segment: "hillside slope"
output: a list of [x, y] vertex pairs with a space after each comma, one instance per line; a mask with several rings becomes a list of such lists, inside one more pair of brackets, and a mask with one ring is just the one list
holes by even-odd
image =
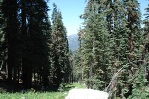
[[74, 35], [68, 35], [69, 49], [72, 51], [74, 51], [78, 49], [79, 48], [78, 39], [78, 35], [76, 34], [72, 34]]

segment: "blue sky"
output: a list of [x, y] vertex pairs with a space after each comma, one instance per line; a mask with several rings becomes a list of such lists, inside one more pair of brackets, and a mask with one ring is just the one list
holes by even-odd
[[[62, 13], [63, 21], [64, 24], [67, 30], [67, 34], [69, 35], [73, 34], [77, 34], [78, 31], [80, 27], [82, 22], [84, 21], [82, 20], [78, 17], [82, 14], [83, 14], [86, 4], [86, 2], [85, 2], [86, 0], [49, 0], [49, 4], [51, 11], [49, 13], [51, 17], [52, 8], [53, 3], [55, 3]], [[141, 13], [143, 14], [145, 13], [144, 9], [146, 8], [149, 3], [149, 1], [147, 0], [138, 0], [138, 1], [140, 4]]]

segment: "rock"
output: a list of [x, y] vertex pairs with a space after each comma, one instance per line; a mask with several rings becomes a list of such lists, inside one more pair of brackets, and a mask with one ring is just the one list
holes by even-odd
[[90, 89], [74, 89], [70, 90], [68, 94], [65, 98], [66, 99], [108, 99], [109, 95], [107, 92], [101, 91]]

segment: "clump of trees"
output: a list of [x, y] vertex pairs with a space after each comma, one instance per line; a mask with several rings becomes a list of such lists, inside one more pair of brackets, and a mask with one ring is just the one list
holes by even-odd
[[35, 86], [39, 86], [44, 87], [50, 86], [51, 90], [55, 89], [56, 90], [58, 89], [61, 83], [69, 82], [69, 77], [70, 67], [68, 53], [69, 53], [68, 46], [67, 34], [66, 29], [63, 23], [61, 12], [57, 8], [55, 4], [53, 5], [52, 24], [51, 23], [48, 14], [49, 9], [47, 5], [47, 0], [1, 0], [0, 5], [0, 61], [1, 66], [0, 70], [6, 77], [6, 82], [16, 87], [15, 89], [22, 84], [23, 89], [29, 89]]
[[147, 13], [146, 18], [144, 22], [146, 27], [141, 28], [141, 14], [139, 6], [138, 0], [88, 0], [88, 2], [83, 15], [80, 16], [84, 21], [84, 27], [78, 32], [79, 37], [80, 47], [76, 55], [77, 59], [74, 64], [77, 64], [75, 68], [80, 68], [77, 70], [80, 70], [77, 75], [81, 76], [81, 81], [85, 81], [86, 85], [90, 88], [103, 90], [107, 91], [111, 93], [111, 98], [113, 99], [117, 97], [122, 98], [140, 98], [144, 99], [149, 97], [147, 90], [148, 80], [149, 75], [148, 54], [148, 32], [149, 34], [148, 27], [148, 8], [146, 8]]
[[146, 8], [146, 17], [143, 21], [145, 27], [141, 28], [141, 15], [138, 0], [88, 0], [84, 13], [80, 16], [84, 21], [83, 23], [84, 27], [78, 32], [80, 48], [74, 54], [69, 52], [66, 28], [65, 27], [62, 20], [62, 14], [55, 4], [53, 4], [53, 12], [50, 21], [48, 14], [49, 9], [46, 0], [1, 0], [0, 3], [0, 69], [0, 75], [6, 83], [13, 85], [15, 89], [21, 86], [25, 89], [35, 88], [40, 87], [40, 88], [47, 87], [52, 90], [57, 90], [61, 84], [76, 81], [85, 82], [88, 88], [90, 88], [108, 91], [112, 98], [142, 98], [144, 99], [149, 97], [148, 89], [149, 73], [148, 57], [149, 49], [149, 7]]

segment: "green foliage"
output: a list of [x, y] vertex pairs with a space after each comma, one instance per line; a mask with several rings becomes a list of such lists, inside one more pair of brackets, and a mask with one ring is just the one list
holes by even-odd
[[33, 90], [32, 88], [30, 91], [24, 93], [22, 92], [24, 91], [15, 93], [11, 93], [3, 92], [5, 93], [0, 93], [0, 99], [64, 99], [68, 93], [69, 90], [76, 87], [79, 88], [85, 88], [85, 85], [77, 83], [74, 83], [70, 84], [66, 84], [64, 90], [61, 92], [35, 92], [34, 88]]
[[122, 69], [118, 75], [114, 78], [108, 90], [112, 92], [112, 98], [120, 97], [121, 98], [127, 97], [132, 94], [132, 90], [131, 86], [135, 83], [131, 83], [136, 77], [139, 70], [140, 70], [141, 62], [138, 62], [138, 60], [142, 60], [143, 51], [142, 50], [142, 46], [144, 46], [145, 40], [144, 34], [141, 30], [140, 22], [141, 24], [140, 15], [141, 17], [140, 12], [139, 5], [137, 0], [131, 0], [127, 1], [121, 0], [107, 0], [109, 1], [104, 0], [100, 1], [101, 2], [94, 0], [89, 0], [83, 15], [81, 16], [84, 20], [84, 28], [79, 32], [80, 48], [78, 52], [79, 52], [80, 56], [78, 56], [80, 64], [80, 68], [84, 67], [83, 68], [83, 80], [86, 81], [87, 86], [91, 88], [103, 90], [108, 84], [113, 75], [118, 72], [118, 70], [122, 68]]
[[2, 59], [3, 57], [3, 49], [4, 49], [2, 45], [3, 45], [4, 41], [4, 31], [3, 33], [4, 25], [4, 20], [1, 8], [2, 8], [2, 0], [0, 3], [0, 50], [1, 48], [0, 53], [0, 60], [4, 60]]
[[65, 84], [67, 83], [61, 83], [61, 84], [58, 90], [59, 91], [61, 92], [68, 91], [74, 88], [86, 88], [86, 86], [84, 84], [80, 83], [71, 83]]
[[[112, 92], [111, 98], [125, 98], [148, 98], [148, 90], [146, 78], [148, 70], [148, 64], [144, 65], [148, 60], [148, 51], [149, 53], [148, 44], [148, 37], [146, 40], [149, 30], [149, 21], [148, 6], [146, 9], [146, 18], [144, 21], [145, 24], [144, 31], [141, 31], [140, 10], [138, 0], [89, 0], [83, 15], [81, 16], [84, 21], [84, 27], [78, 32], [79, 38], [79, 43], [80, 47], [75, 54], [69, 53], [68, 43], [67, 36], [67, 32], [62, 20], [62, 15], [60, 11], [54, 3], [53, 5], [52, 22], [51, 24], [49, 20], [47, 11], [49, 10], [47, 4], [47, 0], [33, 0], [29, 1], [23, 0], [3, 0], [3, 2], [0, 2], [0, 16], [0, 62], [2, 65], [4, 72], [8, 71], [8, 81], [16, 86], [19, 82], [19, 81], [23, 81], [23, 87], [29, 89], [34, 79], [34, 84], [41, 87], [50, 85], [57, 90], [61, 91], [65, 91], [72, 87], [65, 85], [72, 80], [86, 83], [87, 87], [90, 88], [103, 90], [109, 84], [110, 80], [114, 74], [118, 72], [118, 75], [113, 79], [111, 84], [107, 91]], [[64, 96], [53, 97], [56, 99], [64, 98]], [[4, 60], [4, 65], [2, 64], [1, 60]], [[51, 98], [54, 96], [50, 96], [47, 98]], [[119, 71], [122, 68], [120, 72]]]
[[61, 12], [58, 10], [56, 5], [54, 3], [53, 5], [52, 22], [52, 48], [51, 46], [52, 50], [52, 64], [51, 75], [52, 73], [53, 84], [58, 88], [61, 83], [64, 82], [68, 82], [69, 74], [70, 74], [70, 70], [71, 68], [70, 67], [68, 54], [69, 54], [68, 42], [66, 33], [66, 29], [63, 24]]
[[24, 94], [22, 93], [23, 94], [19, 93], [10, 93], [0, 94], [0, 98], [3, 99], [64, 99], [66, 95], [65, 92], [47, 92], [43, 93], [37, 92], [28, 92]]
[[137, 77], [133, 82], [133, 86], [132, 95], [128, 97], [130, 98], [128, 99], [148, 99], [149, 97], [149, 90], [148, 89], [149, 87], [145, 85], [148, 83], [148, 82], [146, 78], [145, 77], [144, 71], [145, 72], [143, 67], [142, 65], [140, 70], [139, 71], [139, 75], [138, 73]]
[[[144, 50], [145, 52], [143, 53], [143, 57], [145, 61], [143, 63], [140, 67], [140, 69], [138, 69], [138, 73], [136, 78], [134, 79], [133, 84], [133, 88], [132, 95], [128, 97], [130, 98], [128, 99], [148, 99], [149, 97], [149, 89], [148, 91], [149, 87], [146, 85], [148, 85], [148, 81], [147, 80], [148, 74], [147, 74], [149, 66], [148, 65], [146, 62], [146, 60], [148, 56], [148, 50], [147, 52], [148, 48], [147, 49], [148, 45], [148, 37], [145, 39], [144, 40], [145, 45], [144, 48], [145, 46]], [[145, 15], [146, 15], [146, 19], [144, 21], [145, 26], [144, 28], [145, 32], [144, 30], [144, 35], [147, 36], [148, 34], [148, 12], [148, 8], [146, 8], [146, 12], [147, 12]]]
[[109, 50], [108, 45], [110, 48], [111, 44], [110, 46], [111, 41], [109, 40], [110, 35], [108, 33], [106, 24], [106, 20], [104, 19], [105, 15], [103, 10], [105, 9], [103, 7], [102, 9], [102, 4], [98, 4], [98, 2], [96, 2], [92, 1], [92, 4], [88, 3], [87, 7], [85, 11], [85, 14], [87, 14], [87, 17], [83, 19], [85, 19], [85, 27], [83, 30], [83, 36], [81, 40], [82, 40], [80, 51], [81, 55], [81, 61], [80, 61], [83, 68], [83, 78], [89, 88], [93, 88], [103, 90], [103, 89], [107, 84], [106, 80], [107, 81], [109, 80], [108, 73], [108, 67], [110, 63], [109, 59], [111, 58], [110, 56], [112, 55]]
[[73, 65], [72, 70], [72, 72], [73, 76], [72, 74], [73, 78], [73, 81], [76, 82], [81, 82], [82, 80], [82, 69], [80, 61], [81, 57], [81, 55], [78, 50], [74, 52], [71, 54], [72, 67]]
[[[57, 88], [63, 82], [68, 82], [69, 75], [71, 71], [69, 62], [68, 51], [69, 53], [68, 42], [66, 33], [66, 29], [63, 25], [61, 12], [57, 10], [57, 8], [55, 4], [54, 7], [52, 18], [52, 26], [51, 24], [47, 12], [49, 9], [47, 5], [47, 1], [45, 0], [34, 0], [30, 1], [22, 0], [13, 0], [9, 1], [7, 0], [3, 0], [0, 4], [0, 18], [0, 27], [1, 25], [0, 32], [0, 49], [4, 48], [0, 52], [0, 63], [4, 64], [4, 72], [6, 73], [6, 69], [8, 69], [8, 74], [5, 74], [8, 76], [8, 81], [16, 86], [17, 85], [19, 86], [20, 81], [23, 82], [23, 88], [25, 89], [29, 89], [33, 86], [31, 85], [34, 84], [34, 86], [48, 86], [50, 85], [55, 86], [58, 82], [58, 84]], [[2, 59], [6, 61], [2, 62], [1, 61]], [[7, 64], [8, 66], [5, 65]]]

